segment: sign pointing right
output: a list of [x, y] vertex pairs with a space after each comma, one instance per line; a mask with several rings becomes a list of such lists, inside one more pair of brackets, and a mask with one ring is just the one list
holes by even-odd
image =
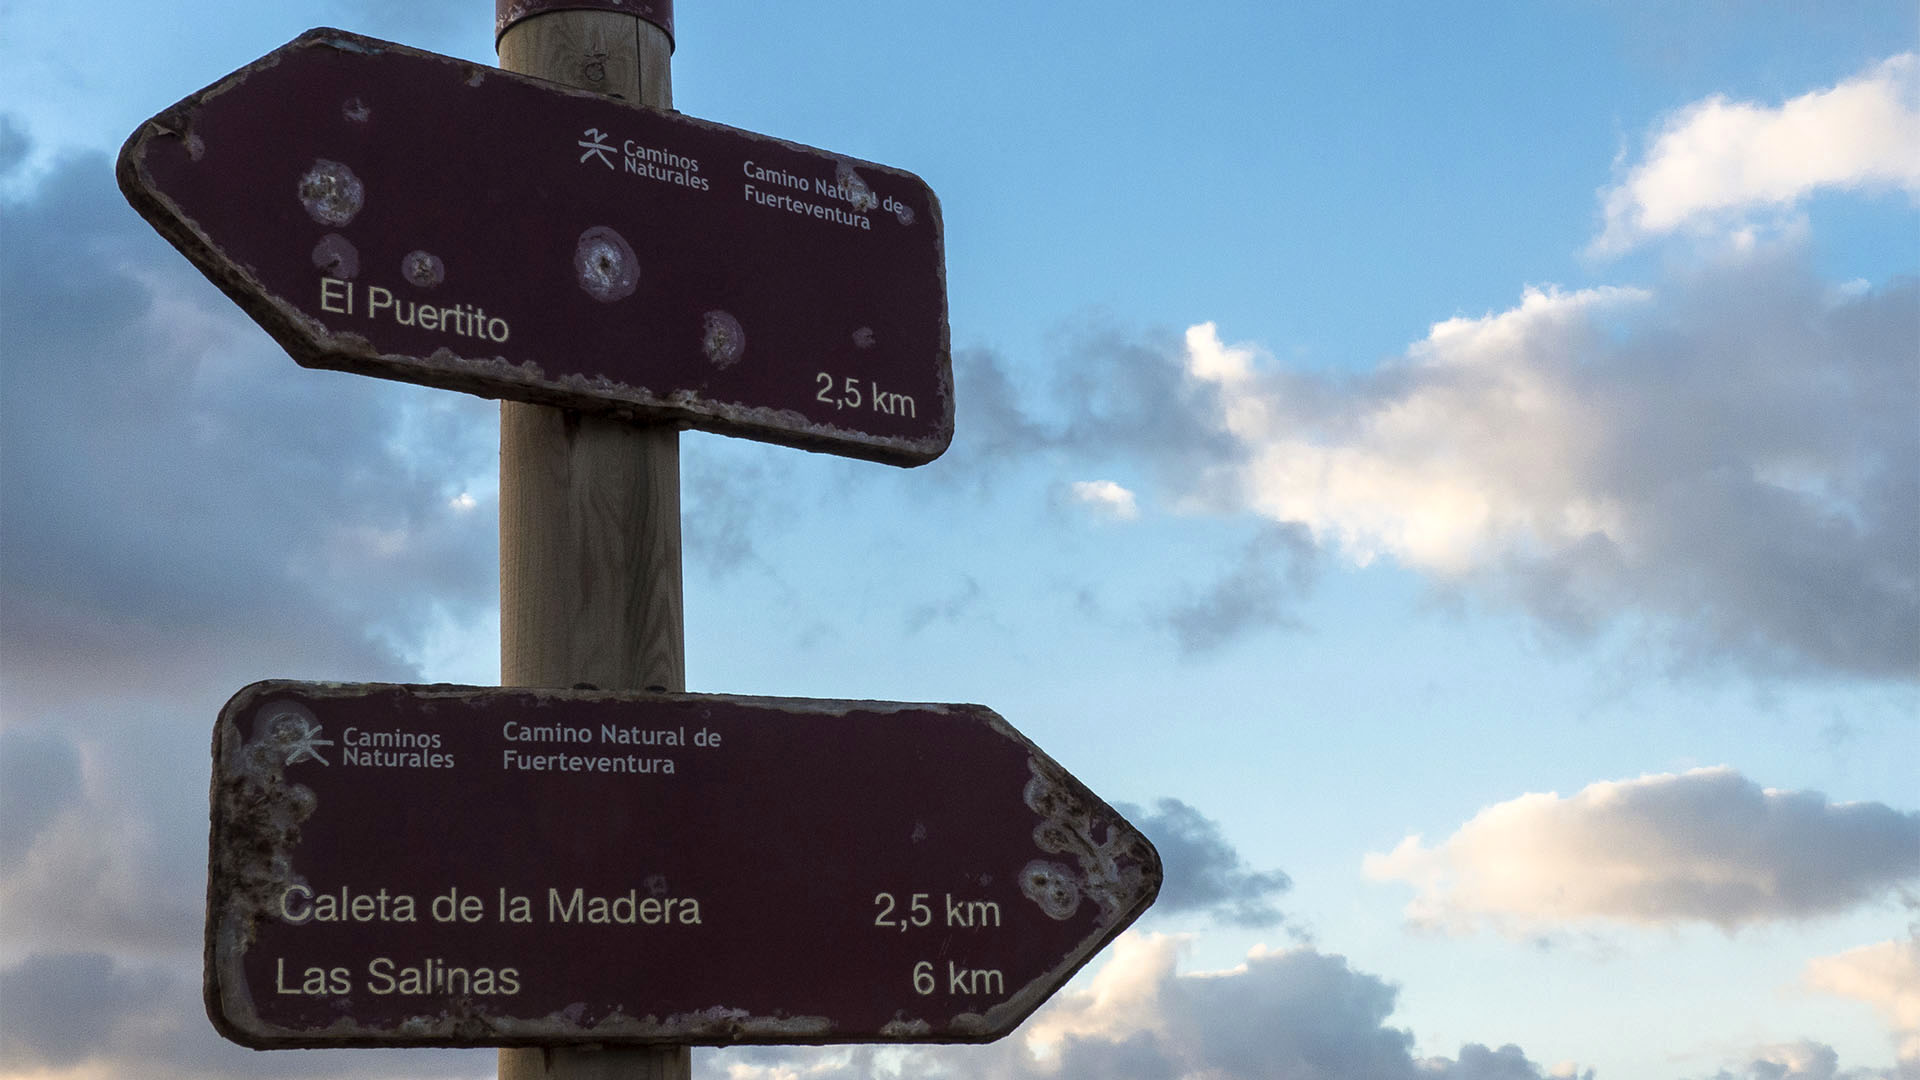
[[224, 1035], [255, 1048], [393, 1045], [433, 1046], [691, 1043], [985, 1042], [1006, 1035], [1150, 904], [1162, 881], [1158, 853], [1123, 818], [993, 712], [980, 706], [496, 688], [264, 682], [239, 692], [217, 723], [208, 927], [208, 1011]]

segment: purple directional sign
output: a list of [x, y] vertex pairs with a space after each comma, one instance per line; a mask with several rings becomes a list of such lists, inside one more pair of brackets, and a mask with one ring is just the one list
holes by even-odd
[[981, 706], [459, 687], [264, 682], [243, 689], [220, 714], [215, 734], [206, 992], [211, 1019], [227, 1038], [257, 1048], [392, 1045], [435, 1046], [679, 1043], [983, 1042], [1007, 1034], [1150, 904], [1162, 880], [1157, 852], [1130, 824], [997, 715]]
[[476, 393], [631, 416], [903, 465], [932, 461], [951, 441], [954, 411], [939, 201], [919, 178], [900, 170], [346, 32], [319, 28], [146, 121], [128, 140], [117, 163], [121, 189], [137, 210], [302, 363]]

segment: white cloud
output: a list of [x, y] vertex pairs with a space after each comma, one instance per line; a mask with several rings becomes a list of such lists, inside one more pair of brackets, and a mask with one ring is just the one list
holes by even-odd
[[1820, 991], [1864, 1001], [1876, 1007], [1885, 1017], [1896, 1043], [1896, 1052], [1902, 1068], [1920, 1077], [1920, 937], [1877, 943], [1809, 961], [1805, 974], [1807, 983]]
[[1248, 445], [1252, 456], [1239, 470], [1242, 489], [1254, 509], [1276, 520], [1304, 522], [1363, 566], [1386, 553], [1426, 569], [1457, 575], [1509, 548], [1558, 547], [1591, 533], [1619, 529], [1619, 511], [1585, 485], [1577, 468], [1590, 453], [1595, 421], [1566, 377], [1565, 361], [1593, 347], [1596, 321], [1608, 311], [1647, 300], [1643, 290], [1605, 288], [1571, 293], [1528, 289], [1519, 307], [1494, 316], [1446, 319], [1411, 349], [1397, 392], [1354, 410], [1316, 437], [1285, 402], [1285, 387], [1252, 384], [1201, 359], [1220, 348], [1210, 323], [1188, 331], [1189, 370], [1195, 378], [1220, 383], [1223, 426]]
[[1783, 210], [1821, 189], [1902, 190], [1920, 199], [1920, 58], [1905, 52], [1833, 87], [1805, 94], [1773, 107], [1712, 96], [1666, 117], [1642, 160], [1631, 167], [1620, 184], [1603, 193], [1605, 226], [1593, 246], [1598, 253], [1618, 252], [1651, 237], [1706, 223], [1737, 226], [1751, 209]]
[[1092, 508], [1098, 513], [1120, 520], [1134, 520], [1140, 515], [1135, 492], [1113, 481], [1101, 480], [1097, 481], [1075, 481], [1070, 484], [1070, 492], [1074, 499]]
[[1920, 813], [1902, 813], [1877, 803], [1834, 804], [1818, 793], [1765, 790], [1728, 767], [1592, 784], [1571, 797], [1533, 793], [1487, 808], [1434, 848], [1411, 835], [1390, 853], [1366, 855], [1363, 870], [1373, 880], [1409, 882], [1419, 892], [1406, 911], [1412, 921], [1456, 933], [1485, 924], [1515, 935], [1602, 919], [1644, 925], [1700, 920], [1728, 928], [1759, 921], [1802, 918], [1845, 910], [1920, 877]]
[[1226, 361], [1254, 350], [1222, 345], [1211, 323], [1193, 327], [1178, 358], [1180, 391], [1165, 394], [1230, 445], [1196, 452], [1197, 438], [1164, 453], [1171, 498], [1306, 526], [1315, 541], [1362, 565], [1389, 558], [1452, 588], [1528, 610], [1554, 632], [1585, 639], [1622, 619], [1679, 658], [1731, 658], [1772, 674], [1834, 671], [1907, 681], [1920, 674], [1920, 435], [1920, 366], [1914, 365], [1913, 326], [1920, 321], [1920, 287], [1910, 281], [1875, 290], [1834, 292], [1809, 273], [1805, 246], [1796, 243], [1731, 253], [1681, 269], [1656, 288], [1529, 289], [1511, 310], [1440, 321], [1397, 362], [1345, 379]]

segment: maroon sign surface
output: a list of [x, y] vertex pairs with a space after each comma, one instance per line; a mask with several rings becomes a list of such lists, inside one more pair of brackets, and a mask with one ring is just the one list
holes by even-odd
[[256, 1048], [376, 1045], [984, 1041], [1006, 1034], [1150, 904], [1160, 884], [1160, 860], [1146, 838], [994, 713], [979, 706], [453, 687], [263, 682], [241, 691], [221, 713], [216, 731], [207, 941], [207, 1008], [226, 1037]]
[[898, 170], [345, 32], [316, 29], [146, 122], [128, 140], [117, 163], [121, 189], [139, 212], [306, 366], [332, 368], [476, 393], [603, 411], [909, 466], [936, 458], [952, 440], [953, 404], [941, 217], [937, 198], [917, 176]]

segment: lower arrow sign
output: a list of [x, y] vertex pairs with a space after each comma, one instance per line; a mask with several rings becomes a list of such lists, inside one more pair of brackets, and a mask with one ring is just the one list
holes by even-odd
[[991, 710], [979, 706], [463, 687], [260, 682], [239, 692], [216, 725], [207, 939], [207, 1003], [214, 1023], [229, 1039], [257, 1048], [390, 1045], [443, 1046], [668, 1043], [984, 1042], [1006, 1035], [1150, 904], [1162, 880], [1158, 853], [1131, 825]]

